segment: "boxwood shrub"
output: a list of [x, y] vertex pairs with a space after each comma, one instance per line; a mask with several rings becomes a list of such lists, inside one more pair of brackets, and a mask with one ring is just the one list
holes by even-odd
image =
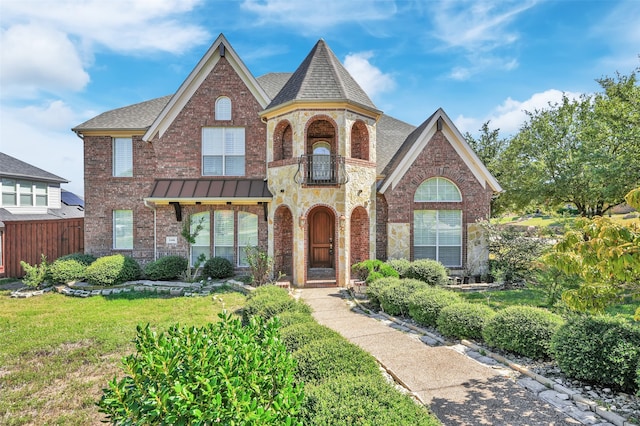
[[391, 259], [386, 261], [386, 263], [398, 272], [400, 278], [406, 278], [411, 262], [407, 259], [401, 258], [403, 259]]
[[561, 317], [545, 309], [528, 306], [510, 306], [500, 311], [487, 322], [482, 333], [484, 339], [488, 345], [535, 359], [544, 359], [551, 357], [550, 348], [551, 338], [565, 321]]
[[640, 383], [637, 382], [640, 364], [640, 327], [620, 318], [608, 316], [580, 316], [572, 318], [558, 330], [551, 340], [551, 350], [559, 366], [568, 376], [587, 381], [620, 388], [626, 391], [640, 390]]
[[330, 378], [319, 384], [310, 384], [305, 386], [305, 398], [301, 414], [302, 424], [314, 426], [350, 426], [354, 425], [435, 426], [440, 424], [424, 407], [417, 404], [408, 396], [397, 391], [379, 375], [341, 376]]
[[365, 291], [369, 301], [369, 303], [373, 309], [381, 309], [380, 300], [381, 294], [386, 287], [394, 285], [400, 282], [400, 279], [397, 277], [386, 277], [377, 279], [368, 284]]
[[314, 321], [315, 322], [302, 323], [296, 324], [281, 328], [280, 335], [282, 340], [289, 351], [293, 352], [305, 345], [313, 341], [337, 337], [341, 335], [339, 333]]
[[85, 274], [87, 282], [92, 285], [103, 286], [109, 286], [119, 284], [124, 282], [138, 279], [141, 274], [141, 269], [137, 261], [130, 257], [119, 254], [99, 258], [86, 268]]
[[385, 277], [399, 277], [398, 273], [388, 264], [380, 260], [374, 259], [370, 259], [352, 265], [352, 271], [361, 281], [365, 281], [366, 283], [370, 283], [377, 279]]
[[310, 306], [303, 302], [293, 299], [285, 289], [272, 285], [264, 285], [255, 289], [248, 297], [242, 312], [243, 323], [248, 324], [251, 317], [258, 316], [264, 319], [268, 319], [287, 311], [300, 312], [310, 314], [311, 310]]
[[446, 267], [441, 263], [435, 260], [429, 259], [419, 259], [412, 262], [411, 263], [406, 273], [406, 277], [417, 279], [425, 282], [431, 285], [446, 285], [448, 281], [448, 273]]
[[233, 276], [234, 272], [234, 268], [232, 263], [228, 259], [221, 257], [213, 257], [206, 260], [203, 266], [202, 273], [204, 277], [209, 277], [214, 279], [218, 279], [227, 278]]
[[126, 376], [119, 380], [115, 378], [108, 385], [97, 405], [113, 424], [209, 425], [214, 424], [236, 425], [299, 424], [298, 415], [303, 403], [303, 388], [294, 381], [295, 362], [278, 337], [277, 325], [274, 321], [264, 322], [258, 318], [243, 327], [239, 320], [220, 314], [221, 321], [201, 327], [171, 327], [165, 332], [157, 333], [146, 327], [137, 326], [136, 353], [125, 357], [123, 361]]
[[359, 347], [347, 341], [341, 336], [312, 341], [304, 345], [294, 352], [293, 356], [297, 363], [296, 372], [297, 379], [305, 383], [318, 383], [328, 378], [343, 375], [354, 376], [363, 374], [374, 375], [380, 375], [379, 367], [374, 357]]
[[397, 315], [404, 316], [409, 314], [409, 301], [411, 296], [418, 290], [428, 287], [428, 284], [422, 281], [414, 279], [408, 279], [404, 278], [392, 283], [381, 290], [379, 297], [381, 306], [383, 311], [391, 315]]
[[188, 261], [185, 257], [174, 255], [170, 256], [165, 256], [160, 258], [145, 265], [144, 270], [144, 275], [151, 280], [173, 280], [179, 278], [186, 270], [188, 266]]
[[409, 299], [409, 315], [418, 323], [427, 326], [436, 326], [438, 316], [443, 308], [453, 304], [462, 302], [463, 300], [460, 295], [451, 291], [445, 289], [432, 287], [428, 287], [414, 292]]
[[76, 281], [81, 281], [85, 279], [85, 272], [88, 266], [96, 260], [95, 256], [79, 253], [67, 255], [57, 258], [48, 268], [48, 278], [51, 282], [56, 283], [64, 284]]
[[482, 329], [488, 320], [495, 315], [495, 311], [489, 307], [485, 305], [477, 303], [462, 302], [443, 307], [437, 318], [437, 329], [443, 335], [460, 339], [482, 339]]
[[316, 322], [315, 321], [311, 314], [306, 312], [292, 311], [286, 311], [278, 314], [277, 316], [280, 322], [281, 329], [292, 325], [312, 322]]

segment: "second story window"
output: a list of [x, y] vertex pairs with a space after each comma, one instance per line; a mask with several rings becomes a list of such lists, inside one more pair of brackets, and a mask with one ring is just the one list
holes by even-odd
[[132, 142], [132, 138], [113, 138], [113, 177], [133, 177], [133, 163]]
[[15, 179], [8, 179], [4, 178], [2, 181], [2, 206], [17, 206], [17, 187]]
[[221, 127], [208, 127], [202, 129], [202, 176], [245, 176], [245, 128]]
[[217, 99], [215, 105], [215, 120], [231, 120], [231, 102], [228, 97], [222, 96]]

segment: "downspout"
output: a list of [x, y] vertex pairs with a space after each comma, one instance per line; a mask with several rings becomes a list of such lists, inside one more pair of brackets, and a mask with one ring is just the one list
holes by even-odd
[[157, 253], [157, 211], [155, 207], [155, 206], [150, 205], [146, 199], [143, 200], [145, 206], [153, 210], [154, 219], [153, 220], [153, 238], [154, 244], [153, 242], [154, 250], [154, 260], [158, 260]]

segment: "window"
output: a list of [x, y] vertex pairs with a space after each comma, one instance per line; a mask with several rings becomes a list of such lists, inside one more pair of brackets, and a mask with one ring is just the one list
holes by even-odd
[[222, 257], [228, 259], [233, 265], [234, 261], [234, 211], [214, 211], [214, 255], [217, 257]]
[[217, 127], [215, 128], [203, 128], [202, 133], [202, 174], [205, 176], [244, 176], [245, 172], [245, 128]]
[[21, 180], [18, 181], [19, 191], [20, 206], [33, 206], [33, 186], [32, 182], [28, 181]]
[[17, 206], [17, 187], [15, 179], [10, 179], [2, 178], [2, 206]]
[[457, 186], [452, 182], [445, 178], [435, 177], [437, 178], [432, 178], [425, 181], [419, 186], [415, 194], [414, 199], [415, 202], [458, 202], [462, 201], [460, 192]]
[[220, 97], [216, 100], [215, 107], [215, 120], [231, 120], [231, 102], [229, 98], [224, 96]]
[[36, 206], [47, 206], [48, 204], [48, 191], [47, 193], [48, 188], [47, 184], [39, 182], [35, 183], [35, 188]]
[[245, 212], [238, 212], [238, 266], [249, 266], [247, 261], [246, 250], [247, 247], [254, 247], [258, 245], [258, 219], [257, 215]]
[[132, 142], [132, 138], [113, 138], [113, 177], [133, 177], [133, 165]]
[[330, 143], [326, 142], [319, 142], [313, 145], [312, 172], [312, 179], [316, 181], [328, 181], [332, 179]]
[[195, 237], [195, 241], [191, 246], [191, 254], [190, 258], [192, 266], [196, 264], [198, 258], [202, 253], [207, 260], [210, 256], [210, 212], [203, 212], [201, 213], [193, 214], [190, 218], [190, 233], [195, 233], [197, 227], [201, 225], [202, 227]]
[[428, 258], [440, 261], [444, 265], [450, 267], [462, 266], [462, 214], [461, 210], [414, 210], [414, 259]]
[[113, 249], [133, 249], [133, 215], [132, 210], [113, 210]]

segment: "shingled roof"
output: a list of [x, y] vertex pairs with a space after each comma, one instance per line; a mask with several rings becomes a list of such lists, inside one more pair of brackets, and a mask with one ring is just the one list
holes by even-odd
[[58, 176], [20, 160], [6, 154], [0, 152], [0, 176], [15, 178], [20, 178], [59, 183], [68, 183], [68, 180]]
[[348, 101], [376, 110], [377, 109], [369, 97], [344, 67], [322, 38], [316, 44], [308, 55], [268, 106], [267, 110], [292, 101]]
[[73, 128], [73, 132], [80, 132], [90, 130], [146, 130], [150, 126], [170, 100], [172, 95], [169, 95], [105, 112]]

